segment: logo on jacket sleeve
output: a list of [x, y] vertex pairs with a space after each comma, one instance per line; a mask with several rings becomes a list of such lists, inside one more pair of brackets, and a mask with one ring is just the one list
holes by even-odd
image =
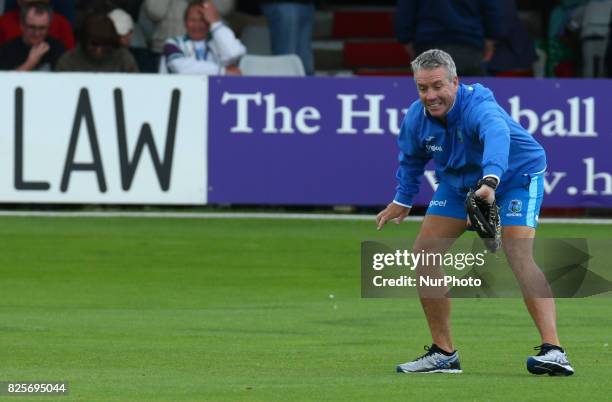
[[508, 210], [509, 212], [505, 215], [507, 216], [511, 216], [518, 217], [522, 216], [522, 200], [516, 199], [512, 199], [514, 200], [511, 200], [508, 206]]

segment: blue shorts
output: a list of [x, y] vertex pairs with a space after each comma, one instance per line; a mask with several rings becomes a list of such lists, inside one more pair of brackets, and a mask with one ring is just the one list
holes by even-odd
[[[500, 209], [501, 226], [528, 226], [536, 229], [544, 193], [543, 178], [543, 173], [525, 174], [525, 185], [505, 189], [500, 193], [496, 193], [496, 201]], [[465, 200], [468, 190], [462, 191], [440, 181], [427, 210], [426, 215], [436, 215], [460, 219], [467, 219], [465, 204]]]

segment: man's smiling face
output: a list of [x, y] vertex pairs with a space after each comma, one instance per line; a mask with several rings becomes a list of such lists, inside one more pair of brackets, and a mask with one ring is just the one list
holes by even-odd
[[449, 73], [445, 67], [438, 67], [434, 69], [422, 69], [417, 71], [414, 76], [420, 100], [429, 114], [433, 117], [443, 120], [451, 108], [454, 102], [458, 88], [458, 77], [449, 78]]

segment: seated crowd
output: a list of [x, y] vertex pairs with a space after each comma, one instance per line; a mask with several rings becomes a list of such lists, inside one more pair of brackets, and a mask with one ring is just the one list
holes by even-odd
[[[132, 72], [216, 75], [242, 75], [238, 63], [248, 50], [235, 34], [248, 25], [252, 15], [265, 19], [270, 35], [268, 45], [272, 54], [297, 54], [307, 75], [314, 74], [312, 40], [315, 15], [315, 0], [0, 0], [0, 70], [36, 71]], [[516, 0], [490, 0], [485, 3], [498, 8], [500, 12], [482, 17], [476, 13], [474, 22], [465, 20], [466, 9], [483, 11], [468, 4], [480, 4], [477, 0], [466, 1], [463, 10], [458, 10], [453, 0], [396, 0], [396, 40], [405, 45], [407, 67], [411, 58], [424, 49], [434, 46], [447, 49], [460, 64], [474, 64], [473, 75], [503, 75], [509, 72], [524, 72], [531, 77], [533, 66], [539, 65], [540, 76], [561, 77], [612, 77], [611, 2], [599, 0], [574, 0], [560, 3], [543, 11], [542, 16], [549, 21], [548, 36], [535, 45], [519, 18]], [[500, 27], [506, 27], [504, 37], [476, 37]], [[436, 10], [442, 6], [464, 16], [460, 18], [448, 13], [440, 14]], [[456, 45], [463, 36], [456, 33], [467, 27], [470, 35], [464, 35], [467, 44]], [[479, 59], [481, 41], [485, 44], [484, 57]], [[482, 33], [474, 29], [479, 20], [483, 24]], [[444, 43], [431, 32], [439, 32]], [[246, 42], [255, 36], [243, 36]]]
[[135, 24], [134, 19], [126, 10], [89, 4], [83, 15], [75, 17], [81, 20], [78, 29], [74, 29], [68, 18], [53, 9], [53, 0], [17, 0], [15, 8], [0, 15], [0, 70], [33, 71], [129, 72], [161, 72], [189, 74], [222, 75], [240, 75], [237, 62], [246, 52], [246, 48], [236, 37], [233, 31], [223, 22], [215, 4], [211, 0], [201, 1], [146, 0], [141, 2], [141, 9], [136, 14], [147, 20]]

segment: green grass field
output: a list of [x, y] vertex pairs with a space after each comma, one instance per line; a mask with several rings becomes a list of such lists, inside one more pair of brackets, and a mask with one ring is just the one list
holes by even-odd
[[[612, 400], [612, 298], [566, 299], [558, 301], [559, 332], [577, 374], [570, 378], [534, 377], [525, 371], [525, 358], [540, 340], [520, 299], [455, 300], [454, 308], [454, 337], [462, 357], [463, 375], [401, 375], [394, 372], [396, 364], [416, 357], [430, 340], [418, 301], [410, 299], [360, 299], [360, 241], [372, 238], [414, 236], [418, 224], [391, 225], [378, 234], [373, 223], [342, 221], [153, 219], [141, 218], [38, 218], [1, 217], [0, 222], [0, 381], [67, 380], [71, 394], [53, 400], [106, 401], [463, 401], [541, 401]], [[543, 225], [538, 233], [551, 237], [610, 236], [612, 226]], [[27, 397], [8, 397], [4, 399], [24, 401]]]

